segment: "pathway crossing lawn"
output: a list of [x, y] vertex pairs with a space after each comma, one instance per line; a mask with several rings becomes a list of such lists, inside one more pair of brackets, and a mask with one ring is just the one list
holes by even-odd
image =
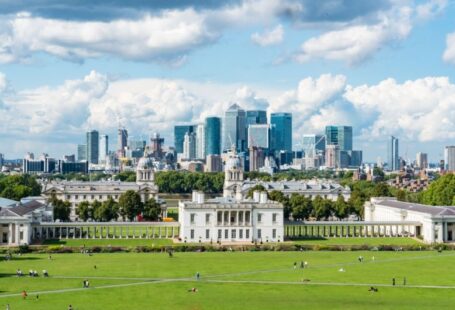
[[173, 243], [172, 239], [72, 239], [63, 239], [45, 240], [42, 245], [61, 245], [74, 247], [83, 246], [91, 247], [92, 246], [120, 246], [124, 247], [133, 246], [155, 246], [172, 245]]
[[[83, 254], [52, 254], [52, 261], [45, 254], [29, 254], [16, 257], [11, 261], [0, 261], [0, 309], [9, 303], [12, 309], [66, 309], [70, 303], [76, 309], [298, 309], [306, 308], [319, 309], [425, 309], [452, 308], [455, 301], [455, 273], [450, 272], [455, 261], [455, 250], [439, 253], [434, 251], [410, 252], [379, 252], [375, 251], [347, 252], [225, 252], [175, 253], [173, 259], [164, 253], [106, 253], [90, 256]], [[50, 278], [31, 278], [27, 276], [19, 278], [14, 275], [17, 267], [26, 273], [30, 269], [49, 270]], [[308, 269], [293, 268], [295, 261], [299, 266], [301, 261], [308, 261]], [[81, 282], [88, 278], [92, 287], [84, 290]], [[22, 300], [19, 293], [25, 289], [29, 293], [27, 300]], [[374, 285], [379, 291], [374, 293], [367, 290]], [[187, 291], [192, 287], [198, 287], [196, 294]], [[197, 282], [194, 276], [198, 271], [202, 278]], [[395, 287], [391, 286], [394, 276], [397, 282]], [[359, 256], [365, 257], [363, 262], [358, 261]], [[40, 297], [36, 301], [36, 291]], [[310, 282], [301, 282], [307, 278]], [[407, 283], [403, 285], [404, 276]]]

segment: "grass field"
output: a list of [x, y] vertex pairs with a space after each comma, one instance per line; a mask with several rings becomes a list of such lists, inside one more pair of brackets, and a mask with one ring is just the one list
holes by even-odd
[[172, 239], [57, 239], [53, 240], [45, 240], [42, 245], [61, 245], [73, 247], [86, 246], [121, 246], [125, 247], [132, 246], [156, 246], [171, 245], [173, 244]]
[[375, 238], [355, 238], [357, 237], [344, 238], [335, 238], [313, 239], [292, 241], [297, 244], [302, 244], [317, 245], [315, 244], [324, 245], [367, 245], [371, 246], [386, 245], [403, 245], [415, 245], [422, 244], [421, 242], [415, 239], [403, 237], [399, 237], [389, 238], [385, 237]]
[[[455, 261], [455, 251], [439, 253], [432, 251], [402, 252], [334, 252], [312, 251], [308, 252], [229, 252], [175, 253], [173, 259], [162, 253], [124, 253], [87, 255], [83, 254], [53, 254], [50, 261], [47, 255], [29, 254], [16, 257], [11, 261], [0, 261], [0, 308], [9, 303], [12, 309], [66, 309], [70, 303], [76, 309], [298, 309], [306, 308], [321, 309], [426, 309], [451, 308], [455, 300], [455, 273], [450, 272]], [[16, 268], [20, 268], [25, 272], [32, 269], [49, 271], [50, 278], [15, 277]], [[299, 267], [301, 261], [308, 261], [308, 269], [292, 268], [296, 261]], [[90, 279], [91, 288], [82, 289], [83, 279]], [[25, 289], [30, 296], [23, 301], [19, 293]], [[370, 286], [376, 286], [379, 291], [375, 293], [367, 291]], [[198, 287], [198, 293], [187, 292], [192, 287]], [[360, 254], [365, 258], [361, 264], [357, 259]], [[196, 281], [194, 275], [200, 273], [201, 279]], [[396, 278], [396, 287], [392, 286], [392, 278]], [[404, 276], [407, 283], [403, 286]], [[310, 282], [301, 282], [308, 278]], [[38, 291], [39, 299], [35, 299]]]

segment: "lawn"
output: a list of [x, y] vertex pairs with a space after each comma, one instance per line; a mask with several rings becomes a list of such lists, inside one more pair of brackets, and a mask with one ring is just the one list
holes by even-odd
[[396, 246], [414, 245], [423, 244], [416, 239], [409, 238], [403, 237], [395, 237], [391, 238], [383, 237], [361, 238], [355, 237], [345, 238], [339, 237], [341, 238], [329, 238], [313, 239], [292, 241], [297, 244], [320, 245], [367, 245], [371, 246], [386, 245], [398, 245]]
[[[455, 252], [450, 251], [439, 253], [432, 251], [402, 252], [350, 252], [311, 251], [307, 252], [223, 252], [175, 253], [173, 259], [164, 253], [131, 253], [97, 254], [90, 256], [83, 254], [53, 254], [51, 261], [45, 254], [26, 254], [9, 261], [0, 261], [0, 308], [9, 303], [12, 309], [66, 309], [70, 303], [76, 309], [278, 309], [300, 309], [304, 308], [327, 309], [409, 309], [450, 308], [455, 301], [455, 273], [447, 272], [452, 268], [455, 257]], [[27, 273], [29, 269], [48, 270], [51, 278], [42, 278], [17, 277], [13, 274], [18, 267]], [[91, 289], [82, 289], [82, 279], [90, 279]], [[18, 294], [25, 289], [30, 295], [24, 301]], [[375, 286], [380, 290], [376, 293], [367, 291], [370, 286]], [[187, 292], [192, 287], [198, 287], [198, 293]], [[299, 268], [302, 261], [308, 262], [307, 268]], [[194, 280], [197, 271], [201, 276], [199, 281]], [[396, 281], [396, 287], [391, 286], [393, 277]], [[365, 257], [363, 262], [358, 261], [359, 256]], [[38, 301], [35, 292], [40, 292]], [[308, 278], [310, 282], [301, 282]], [[402, 284], [406, 277], [406, 285]], [[294, 268], [295, 261], [298, 268]]]
[[61, 245], [73, 247], [86, 246], [120, 246], [124, 247], [131, 246], [155, 246], [172, 245], [173, 243], [172, 239], [73, 239], [62, 239], [46, 240], [41, 244], [46, 245]]

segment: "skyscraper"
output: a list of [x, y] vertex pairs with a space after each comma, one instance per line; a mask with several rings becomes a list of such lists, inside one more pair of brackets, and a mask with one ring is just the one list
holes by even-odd
[[323, 154], [325, 150], [325, 136], [323, 135], [307, 134], [308, 135], [303, 135], [303, 139], [302, 148], [306, 158], [312, 158], [319, 154]]
[[270, 118], [271, 132], [271, 149], [275, 151], [279, 151], [284, 150], [292, 153], [292, 113], [272, 113]]
[[201, 159], [205, 159], [205, 125], [203, 124], [199, 124], [197, 125], [196, 126], [196, 158]]
[[196, 158], [196, 135], [194, 132], [190, 133], [187, 132], [184, 137], [183, 157], [184, 159], [191, 160]]
[[160, 134], [158, 133], [154, 133], [150, 139], [151, 143], [150, 148], [152, 158], [153, 157], [157, 159], [161, 159], [163, 154], [162, 150], [162, 146], [164, 143], [164, 138], [160, 137]]
[[421, 169], [427, 169], [428, 167], [428, 155], [425, 153], [418, 152], [416, 155], [416, 166]]
[[266, 111], [262, 110], [248, 110], [250, 111], [246, 111], [246, 126], [248, 126], [254, 124], [267, 124], [267, 115]]
[[120, 157], [126, 156], [125, 155], [125, 148], [127, 145], [128, 137], [128, 133], [126, 129], [124, 128], [120, 128], [118, 129], [117, 146], [117, 151]]
[[265, 124], [251, 124], [248, 128], [248, 146], [249, 150], [252, 147], [256, 147], [264, 149], [268, 149], [270, 144], [270, 137], [269, 139], [270, 132], [269, 125]]
[[235, 146], [238, 152], [242, 152], [246, 150], [246, 116], [245, 111], [238, 104], [232, 104], [229, 108], [225, 113], [224, 124], [224, 150], [229, 150], [233, 146]]
[[78, 161], [86, 161], [87, 159], [87, 145], [85, 144], [79, 144], [77, 147], [77, 157]]
[[326, 126], [326, 144], [335, 145], [339, 146], [340, 151], [351, 151], [353, 147], [353, 141], [352, 126]]
[[176, 125], [178, 126], [174, 126], [174, 145], [176, 153], [183, 153], [184, 140], [186, 132], [187, 133], [192, 133], [194, 130], [194, 125]]
[[104, 134], [100, 136], [99, 147], [99, 160], [101, 163], [105, 163], [106, 162], [106, 158], [108, 155], [109, 149], [108, 151], [109, 146], [109, 142], [108, 135]]
[[221, 118], [217, 117], [207, 117], [205, 120], [205, 151], [206, 155], [221, 155]]
[[388, 170], [392, 171], [396, 171], [400, 169], [399, 148], [399, 141], [396, 137], [392, 136], [391, 136], [388, 143], [387, 152], [387, 156]]
[[448, 171], [455, 171], [455, 146], [446, 146], [444, 152], [445, 170]]
[[89, 163], [94, 164], [98, 164], [99, 154], [99, 135], [98, 131], [94, 130], [86, 133], [86, 138], [87, 144], [86, 142], [87, 148], [87, 159]]
[[338, 145], [332, 145], [326, 145], [325, 163], [326, 167], [331, 168], [338, 168], [339, 166], [339, 158], [340, 154], [339, 147]]

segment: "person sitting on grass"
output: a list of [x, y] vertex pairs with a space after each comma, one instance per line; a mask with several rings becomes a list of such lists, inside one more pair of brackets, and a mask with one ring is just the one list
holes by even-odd
[[44, 277], [49, 277], [48, 272], [47, 270], [43, 270], [42, 272]]
[[189, 290], [187, 291], [189, 292], [193, 292], [194, 293], [198, 291], [198, 289], [194, 287]]
[[26, 299], [27, 295], [28, 296], [25, 290], [23, 290], [21, 294], [23, 299]]

